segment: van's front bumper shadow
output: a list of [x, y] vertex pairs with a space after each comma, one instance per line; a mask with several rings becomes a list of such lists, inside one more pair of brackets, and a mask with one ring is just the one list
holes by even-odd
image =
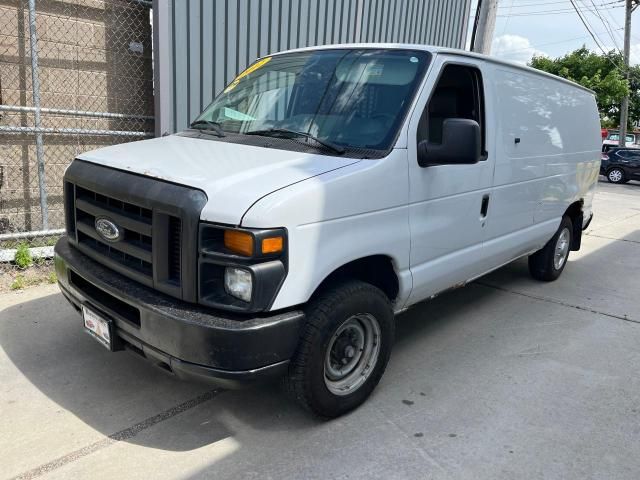
[[304, 313], [298, 310], [272, 314], [245, 316], [222, 312], [180, 301], [144, 286], [106, 268], [78, 251], [63, 236], [55, 246], [55, 266], [60, 288], [69, 302], [79, 311], [82, 305], [91, 307], [113, 321], [118, 344], [130, 347], [150, 360], [182, 378], [205, 380], [226, 388], [236, 388], [253, 382], [283, 375], [295, 351], [304, 321]]

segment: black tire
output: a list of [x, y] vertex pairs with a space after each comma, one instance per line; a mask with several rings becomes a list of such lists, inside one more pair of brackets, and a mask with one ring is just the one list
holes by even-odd
[[[621, 168], [615, 167], [607, 171], [607, 179], [610, 183], [619, 184], [625, 183], [627, 182], [624, 171]], [[613, 175], [613, 180], [612, 178]]]
[[[533, 278], [542, 281], [554, 281], [560, 276], [566, 265], [573, 237], [573, 228], [571, 218], [564, 216], [557, 231], [551, 239], [544, 247], [528, 257], [529, 271]], [[557, 268], [555, 256], [559, 238], [568, 229], [568, 246], [565, 256], [559, 268]]]
[[[288, 375], [284, 379], [285, 390], [306, 409], [323, 418], [334, 418], [354, 409], [363, 403], [375, 388], [383, 374], [390, 356], [394, 335], [394, 313], [388, 298], [381, 290], [369, 284], [355, 280], [346, 280], [324, 290], [313, 299], [305, 310], [307, 317], [307, 323], [297, 351], [291, 362]], [[334, 345], [334, 352], [338, 350], [336, 337], [340, 328], [349, 322], [359, 321], [360, 316], [366, 316], [367, 323], [373, 316], [379, 327], [379, 335], [372, 345], [378, 345], [377, 356], [372, 367], [369, 360], [365, 362], [366, 350], [361, 348], [356, 355], [360, 357], [354, 369], [364, 368], [366, 373], [362, 374], [363, 380], [356, 376], [361, 383], [351, 392], [337, 394], [331, 391], [328, 385], [333, 385], [328, 376], [325, 364], [326, 356], [330, 345]]]

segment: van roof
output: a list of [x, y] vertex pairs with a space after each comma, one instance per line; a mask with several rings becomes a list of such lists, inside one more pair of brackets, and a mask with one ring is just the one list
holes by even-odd
[[444, 47], [420, 44], [388, 43], [352, 43], [350, 44], [333, 44], [292, 49], [271, 54], [272, 56], [287, 53], [331, 49], [388, 49], [411, 50], [421, 50], [436, 54], [440, 53], [444, 54], [481, 59], [496, 64], [507, 66], [545, 77], [568, 84], [595, 95], [594, 91], [572, 81], [537, 69], [494, 57], [464, 50]]

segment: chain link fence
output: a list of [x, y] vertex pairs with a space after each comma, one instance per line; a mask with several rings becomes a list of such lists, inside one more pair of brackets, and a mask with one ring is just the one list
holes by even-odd
[[23, 268], [16, 251], [31, 247], [32, 264], [49, 255], [52, 245], [64, 226], [62, 179], [67, 166], [78, 153], [109, 145], [141, 139], [154, 135], [151, 5], [150, 1], [138, 0], [0, 0], [0, 230], [1, 290], [6, 282], [5, 277], [16, 278], [15, 271]]

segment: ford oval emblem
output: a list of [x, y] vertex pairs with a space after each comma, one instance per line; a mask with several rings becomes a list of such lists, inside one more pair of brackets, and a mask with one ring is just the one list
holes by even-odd
[[104, 217], [100, 217], [95, 219], [95, 228], [98, 234], [104, 239], [110, 242], [115, 242], [121, 239], [121, 230], [114, 222], [107, 218]]

